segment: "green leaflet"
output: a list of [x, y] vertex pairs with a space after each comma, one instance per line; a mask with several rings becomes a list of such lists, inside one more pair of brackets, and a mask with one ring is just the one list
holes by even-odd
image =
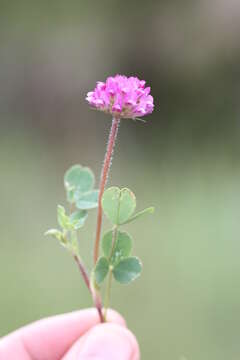
[[132, 239], [128, 233], [127, 232], [117, 231], [116, 235], [116, 239], [114, 248], [112, 250], [113, 240], [113, 232], [112, 230], [104, 234], [102, 241], [102, 248], [104, 256], [108, 258], [111, 264], [115, 264], [120, 261], [120, 260], [129, 256], [131, 252], [132, 248]]
[[87, 210], [95, 208], [98, 206], [98, 202], [99, 190], [91, 190], [91, 191], [84, 193], [78, 193], [78, 191], [75, 192], [74, 197], [75, 198], [76, 206], [79, 209], [83, 209]]
[[126, 188], [120, 189], [117, 187], [112, 187], [104, 191], [102, 199], [102, 206], [104, 211], [106, 215], [113, 224], [118, 225], [122, 224], [130, 218], [134, 211], [136, 206], [136, 199], [134, 193], [130, 190]]
[[67, 190], [68, 189], [79, 189], [82, 193], [89, 191], [93, 188], [95, 180], [94, 175], [90, 168], [86, 167], [82, 167], [81, 165], [74, 165], [65, 173], [64, 180], [64, 184]]
[[142, 269], [142, 265], [140, 261], [137, 257], [129, 257], [122, 260], [114, 267], [113, 272], [113, 273], [115, 280], [122, 284], [127, 284], [131, 282], [137, 278], [140, 274]]
[[101, 257], [97, 262], [97, 263], [94, 270], [95, 280], [98, 285], [100, 285], [103, 281], [107, 275], [109, 270], [109, 263], [107, 258], [103, 257]]

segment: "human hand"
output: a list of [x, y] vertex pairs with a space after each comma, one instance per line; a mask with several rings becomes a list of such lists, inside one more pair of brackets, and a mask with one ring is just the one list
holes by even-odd
[[124, 319], [117, 313], [112, 310], [108, 310], [108, 322], [100, 325], [98, 315], [95, 309], [86, 309], [75, 312], [43, 319], [18, 330], [1, 339], [0, 340], [0, 360], [82, 360], [139, 360], [140, 358], [138, 345], [134, 335], [127, 329]]

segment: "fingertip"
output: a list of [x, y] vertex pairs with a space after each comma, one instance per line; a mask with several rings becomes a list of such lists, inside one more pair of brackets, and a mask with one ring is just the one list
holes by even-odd
[[[76, 341], [93, 327], [100, 325], [100, 321], [98, 313], [95, 308], [91, 308], [60, 315], [55, 316], [50, 318], [46, 318], [24, 327], [1, 339], [0, 344], [0, 354], [7, 353], [13, 348], [18, 348], [18, 351], [25, 351], [26, 356], [33, 358], [56, 359], [62, 358], [62, 357], [71, 347]], [[109, 309], [107, 315], [107, 320], [109, 324], [118, 324], [118, 326], [123, 328], [126, 327], [125, 321], [120, 314], [113, 310]]]
[[124, 327], [128, 326], [127, 325], [125, 319], [116, 311], [112, 309], [108, 309], [107, 314], [107, 322], [114, 323], [118, 324]]
[[139, 360], [140, 358], [139, 346], [135, 337], [129, 330], [121, 325], [114, 323], [107, 323], [103, 324], [99, 324], [87, 332], [81, 339], [77, 341], [64, 358], [64, 360], [72, 360], [89, 359], [108, 360], [112, 359], [117, 360]]

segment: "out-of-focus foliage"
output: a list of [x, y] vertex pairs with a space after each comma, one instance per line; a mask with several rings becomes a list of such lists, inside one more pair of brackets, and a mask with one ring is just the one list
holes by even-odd
[[[92, 89], [96, 81], [115, 73], [134, 74], [145, 79], [151, 85], [156, 107], [146, 124], [125, 120], [121, 124], [118, 142], [108, 186], [129, 186], [138, 196], [138, 209], [153, 204], [156, 209], [154, 215], [127, 225], [125, 229], [135, 236], [134, 250], [144, 262], [143, 277], [126, 290], [127, 306], [123, 288], [114, 287], [113, 302], [126, 316], [129, 326], [136, 334], [141, 345], [143, 359], [189, 359], [234, 360], [239, 357], [240, 310], [239, 211], [240, 181], [239, 148], [239, 122], [240, 4], [238, 0], [178, 1], [98, 1], [2, 1], [0, 3], [1, 56], [0, 61], [0, 226], [1, 230], [0, 251], [0, 336], [38, 318], [87, 306], [90, 300], [73, 261], [56, 242], [48, 240], [43, 236], [45, 229], [56, 224], [55, 204], [59, 202], [67, 208], [62, 189], [62, 175], [74, 163], [88, 164], [96, 174], [100, 173], [108, 129], [110, 124], [106, 115], [90, 110], [84, 99], [87, 92]], [[88, 217], [88, 230], [82, 229], [79, 248], [87, 257], [92, 246], [95, 223], [95, 209]]]

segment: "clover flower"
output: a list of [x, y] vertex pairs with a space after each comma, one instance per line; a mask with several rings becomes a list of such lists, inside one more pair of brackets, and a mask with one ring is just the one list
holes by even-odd
[[114, 77], [108, 77], [105, 83], [99, 81], [93, 91], [87, 93], [86, 99], [90, 105], [97, 109], [110, 114], [114, 117], [123, 118], [129, 118], [133, 119], [144, 116], [151, 113], [154, 109], [153, 98], [150, 94], [150, 87], [145, 87], [146, 82], [144, 80], [140, 80], [136, 77], [128, 77], [121, 75], [117, 75]]
[[[136, 198], [133, 192], [126, 187], [121, 189], [115, 186], [105, 189], [108, 179], [121, 118], [137, 119], [142, 116], [152, 113], [154, 107], [153, 98], [150, 94], [150, 87], [145, 87], [146, 82], [135, 77], [127, 77], [120, 74], [113, 77], [108, 77], [105, 82], [97, 82], [95, 89], [87, 94], [86, 99], [92, 107], [112, 115], [112, 122], [101, 172], [99, 188], [94, 190], [94, 174], [88, 167], [84, 167], [78, 164], [71, 167], [64, 176], [64, 183], [66, 190], [67, 200], [70, 204], [70, 213], [68, 214], [63, 206], [58, 205], [57, 217], [60, 229], [51, 229], [45, 233], [54, 237], [71, 253], [79, 269], [86, 286], [90, 292], [101, 322], [105, 322], [108, 318], [107, 313], [110, 302], [111, 283], [113, 279], [122, 284], [127, 284], [138, 278], [142, 269], [141, 259], [131, 255], [132, 239], [126, 232], [120, 231], [119, 227], [135, 220], [148, 213], [152, 213], [154, 209], [150, 207], [135, 213]], [[78, 230], [84, 225], [89, 210], [97, 208], [96, 232], [93, 253], [94, 266], [89, 275], [80, 253], [81, 249], [78, 242]], [[102, 236], [103, 215], [105, 215], [112, 224], [112, 228]], [[105, 288], [105, 296], [104, 311], [101, 297], [101, 285], [108, 276]]]

